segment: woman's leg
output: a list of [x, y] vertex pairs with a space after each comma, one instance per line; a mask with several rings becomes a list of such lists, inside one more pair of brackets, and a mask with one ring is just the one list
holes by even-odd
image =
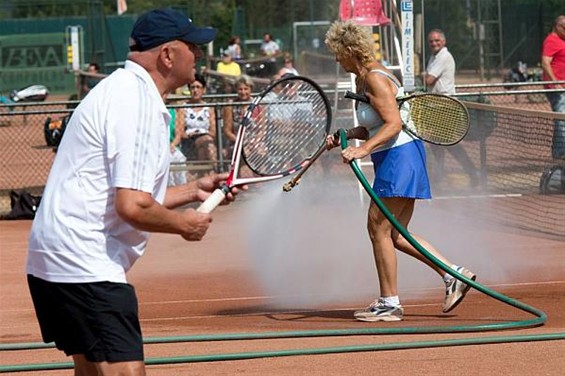
[[[378, 274], [380, 289], [380, 297], [398, 296], [397, 281], [397, 256], [392, 236], [393, 230], [392, 225], [380, 210], [374, 202], [371, 202], [368, 214], [368, 232], [372, 245], [375, 262]], [[382, 201], [387, 207], [392, 214], [396, 217], [402, 212], [406, 199], [394, 198], [383, 198]]]
[[210, 135], [206, 134], [197, 138], [195, 144], [196, 149], [197, 153], [197, 160], [205, 160], [216, 161], [217, 157], [216, 156], [216, 148], [214, 143], [214, 139]]
[[[413, 246], [395, 229], [393, 229], [392, 236], [395, 248], [404, 253], [415, 258], [429, 266], [441, 276], [445, 274], [443, 270], [437, 266], [423, 255]], [[395, 217], [402, 226], [407, 230], [414, 211], [415, 199], [400, 199], [401, 200], [406, 200], [406, 204], [402, 206], [401, 210]], [[423, 247], [442, 262], [451, 267], [453, 264], [438, 251], [433, 245], [423, 238], [415, 234], [410, 232], [410, 235]], [[394, 200], [400, 200], [398, 199], [391, 199]]]
[[[444, 313], [454, 309], [463, 299], [468, 291], [470, 286], [459, 280], [454, 278], [432, 262], [423, 255], [413, 246], [394, 228], [392, 236], [395, 248], [419, 260], [435, 270], [438, 275], [442, 276], [446, 286], [446, 293], [442, 309]], [[449, 267], [455, 268], [455, 265], [441, 254], [436, 248], [424, 239], [414, 234], [409, 234], [424, 248], [434, 256]], [[411, 199], [396, 218], [403, 227], [407, 229], [413, 213], [415, 200]], [[470, 271], [462, 267], [458, 267], [457, 271], [472, 280], [476, 280], [476, 275]]]

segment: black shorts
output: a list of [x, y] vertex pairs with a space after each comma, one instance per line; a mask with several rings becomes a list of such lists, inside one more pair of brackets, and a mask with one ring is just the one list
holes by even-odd
[[102, 282], [90, 283], [57, 283], [46, 281], [28, 274], [28, 283], [44, 342], [55, 342], [57, 348], [67, 355], [84, 354], [87, 360], [94, 362], [103, 362], [144, 361], [142, 336], [138, 316], [138, 307], [137, 298], [133, 286], [123, 283]]

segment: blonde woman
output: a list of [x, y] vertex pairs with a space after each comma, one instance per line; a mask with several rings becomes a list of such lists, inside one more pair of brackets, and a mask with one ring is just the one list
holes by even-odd
[[[349, 146], [341, 152], [344, 163], [370, 155], [374, 166], [375, 177], [373, 189], [394, 216], [407, 229], [414, 210], [415, 199], [430, 199], [431, 195], [426, 165], [425, 149], [421, 141], [412, 137], [403, 130], [399, 111], [396, 102], [397, 97], [404, 95], [403, 87], [391, 72], [376, 60], [373, 51], [373, 40], [367, 28], [349, 21], [339, 22], [332, 24], [326, 35], [325, 42], [345, 71], [355, 74], [357, 93], [366, 95], [370, 100], [370, 104], [359, 103], [356, 112], [359, 124], [371, 130], [371, 137], [359, 147]], [[449, 312], [461, 302], [470, 287], [456, 279], [425, 258], [399, 233], [379, 210], [373, 201], [368, 211], [368, 231], [373, 250], [380, 288], [380, 293], [377, 299], [366, 308], [353, 314], [356, 319], [362, 321], [402, 321], [404, 310], [400, 304], [397, 282], [397, 258], [396, 249], [425, 263], [443, 278], [446, 288], [443, 312]], [[476, 278], [475, 274], [464, 268], [455, 265], [444, 257], [428, 242], [417, 235], [410, 233], [418, 242], [438, 259], [472, 280]], [[329, 135], [327, 142], [328, 149], [337, 146], [338, 141]]]

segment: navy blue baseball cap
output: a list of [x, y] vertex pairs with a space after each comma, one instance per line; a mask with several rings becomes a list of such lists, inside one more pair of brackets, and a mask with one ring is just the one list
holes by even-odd
[[217, 29], [210, 27], [197, 27], [193, 24], [192, 20], [182, 13], [169, 8], [152, 10], [145, 13], [139, 17], [134, 25], [130, 38], [129, 47], [131, 51], [144, 51], [160, 45], [169, 41], [178, 40], [195, 44], [203, 44], [211, 42], [215, 37], [217, 33]]

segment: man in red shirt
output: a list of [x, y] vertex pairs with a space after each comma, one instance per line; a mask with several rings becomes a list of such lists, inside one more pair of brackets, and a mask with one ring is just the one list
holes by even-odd
[[[565, 15], [560, 15], [555, 19], [552, 31], [546, 38], [543, 43], [541, 61], [544, 81], [565, 81]], [[552, 155], [554, 159], [565, 159], [565, 121], [555, 121], [552, 146]], [[565, 91], [558, 91], [556, 92], [550, 92], [546, 93], [552, 109], [555, 112], [565, 113]], [[565, 84], [549, 84], [545, 86], [549, 89], [565, 89]]]

